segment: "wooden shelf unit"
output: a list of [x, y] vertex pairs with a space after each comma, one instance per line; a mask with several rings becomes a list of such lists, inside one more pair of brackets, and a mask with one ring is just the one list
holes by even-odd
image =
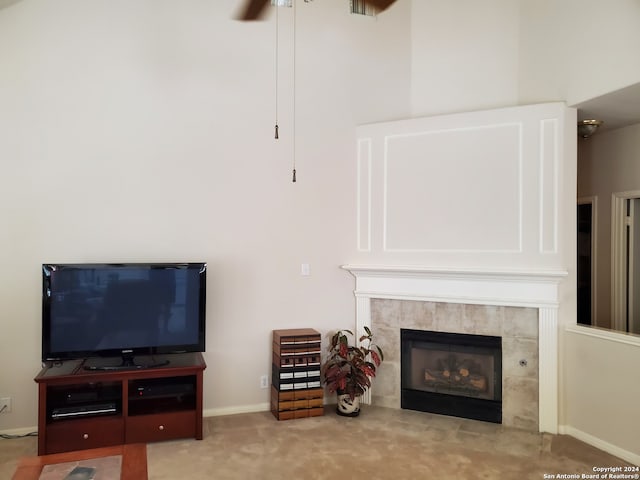
[[[142, 443], [183, 438], [203, 439], [202, 421], [203, 401], [203, 372], [206, 366], [201, 353], [187, 353], [153, 357], [169, 359], [169, 365], [146, 369], [95, 371], [84, 370], [84, 361], [69, 361], [43, 368], [35, 379], [39, 390], [38, 435], [38, 455], [42, 455], [125, 444]], [[60, 415], [65, 409], [86, 407], [91, 413], [86, 414]], [[106, 404], [110, 407], [107, 412], [99, 412]]]
[[321, 386], [320, 372], [321, 360], [321, 335], [313, 329], [304, 329], [295, 329], [273, 330], [273, 339], [272, 384], [271, 391], [271, 411], [278, 420], [284, 420], [324, 415], [323, 398], [324, 392]]

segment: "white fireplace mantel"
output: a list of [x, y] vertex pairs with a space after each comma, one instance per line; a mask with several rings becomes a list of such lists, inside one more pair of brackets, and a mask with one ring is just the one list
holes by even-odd
[[538, 308], [539, 334], [539, 427], [540, 432], [558, 433], [558, 320], [559, 284], [568, 272], [557, 270], [499, 270], [460, 268], [433, 268], [418, 266], [345, 265], [341, 268], [350, 272], [356, 279], [355, 295], [357, 300], [356, 327], [359, 335], [363, 333], [365, 325], [371, 325], [370, 299], [377, 298], [471, 304], [529, 307]]

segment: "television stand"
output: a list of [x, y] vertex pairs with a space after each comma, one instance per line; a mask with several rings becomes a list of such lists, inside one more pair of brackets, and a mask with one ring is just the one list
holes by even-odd
[[164, 366], [144, 368], [105, 370], [84, 369], [86, 361], [68, 361], [43, 368], [35, 378], [39, 393], [38, 422], [38, 455], [42, 455], [118, 445], [188, 438], [202, 439], [203, 383], [203, 372], [206, 366], [201, 353], [185, 353], [140, 358], [142, 365], [163, 362]]

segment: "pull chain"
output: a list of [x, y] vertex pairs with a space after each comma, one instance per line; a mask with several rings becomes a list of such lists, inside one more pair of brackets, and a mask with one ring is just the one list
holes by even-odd
[[292, 48], [293, 54], [293, 123], [293, 163], [292, 182], [296, 184], [296, 22], [297, 14], [296, 16], [297, 8], [296, 10], [295, 0], [293, 2], [293, 44]]
[[276, 140], [279, 139], [279, 135], [278, 116], [278, 78], [279, 74], [278, 69], [279, 63], [278, 59], [279, 49], [279, 18], [278, 13], [279, 7], [276, 8], [276, 12], [275, 45], [275, 132], [274, 137]]

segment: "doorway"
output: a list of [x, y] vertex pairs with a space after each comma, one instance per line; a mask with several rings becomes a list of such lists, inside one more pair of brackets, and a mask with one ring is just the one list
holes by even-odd
[[612, 287], [613, 307], [613, 320], [614, 328], [624, 332], [640, 334], [640, 191], [613, 193], [613, 240], [612, 265], [613, 283]]
[[579, 198], [577, 208], [577, 323], [585, 325], [595, 325], [594, 316], [596, 311], [595, 304], [596, 299], [595, 292], [595, 281], [596, 277], [595, 272], [595, 221], [596, 203], [597, 199], [595, 197]]

